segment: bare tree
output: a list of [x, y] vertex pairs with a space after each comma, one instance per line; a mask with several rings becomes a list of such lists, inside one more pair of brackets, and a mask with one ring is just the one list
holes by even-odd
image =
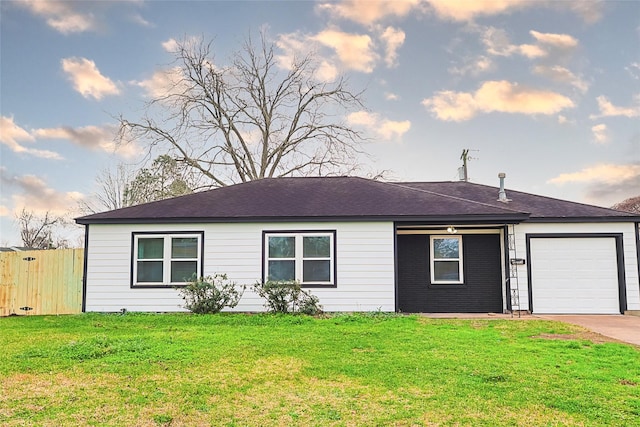
[[68, 247], [68, 243], [65, 239], [54, 236], [54, 230], [55, 226], [63, 224], [64, 220], [62, 217], [55, 216], [48, 211], [42, 216], [38, 216], [32, 211], [27, 211], [24, 207], [21, 212], [17, 216], [17, 220], [20, 231], [20, 235], [23, 246], [36, 249], [50, 249], [60, 247]]
[[134, 178], [135, 173], [131, 168], [124, 164], [120, 163], [114, 169], [103, 169], [95, 179], [98, 189], [90, 199], [81, 201], [79, 206], [81, 211], [85, 213], [95, 213], [110, 210], [118, 209], [124, 207], [129, 206], [126, 196], [128, 187]]
[[194, 188], [198, 187], [197, 180], [183, 163], [179, 162], [167, 155], [161, 155], [154, 160], [149, 168], [144, 168], [137, 171], [130, 166], [122, 163], [118, 164], [115, 168], [102, 170], [95, 180], [98, 187], [97, 191], [89, 199], [81, 200], [79, 208], [82, 213], [94, 213], [115, 209], [192, 193]]
[[[353, 170], [363, 139], [360, 133], [347, 126], [344, 119], [349, 111], [362, 108], [361, 93], [350, 92], [343, 77], [328, 83], [316, 80], [318, 62], [312, 54], [293, 59], [288, 69], [279, 68], [280, 60], [274, 53], [274, 44], [267, 41], [266, 33], [261, 33], [259, 42], [255, 43], [249, 38], [240, 50], [233, 54], [230, 67], [216, 65], [211, 55], [211, 42], [185, 40], [178, 44], [175, 54], [178, 67], [171, 89], [165, 95], [156, 97], [148, 104], [145, 117], [136, 122], [120, 117], [119, 142], [144, 141], [150, 150], [159, 149], [196, 171], [207, 179], [207, 186], [213, 187], [270, 177], [343, 173]], [[153, 113], [161, 114], [157, 120]]]
[[640, 214], [640, 196], [636, 196], [626, 199], [623, 201], [612, 206], [613, 209], [625, 211], [633, 213], [637, 213]]

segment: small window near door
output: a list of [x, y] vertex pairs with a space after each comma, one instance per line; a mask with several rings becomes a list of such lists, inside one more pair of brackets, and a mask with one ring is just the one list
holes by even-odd
[[463, 284], [463, 278], [462, 241], [462, 236], [431, 236], [430, 241], [430, 260], [431, 284]]

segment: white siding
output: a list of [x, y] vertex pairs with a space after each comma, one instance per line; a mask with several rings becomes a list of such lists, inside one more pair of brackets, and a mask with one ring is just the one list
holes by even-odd
[[[526, 258], [526, 234], [552, 233], [556, 234], [565, 233], [623, 233], [624, 267], [626, 283], [627, 310], [640, 310], [640, 287], [638, 273], [638, 261], [636, 249], [636, 237], [633, 223], [524, 223], [515, 226], [517, 258]], [[530, 307], [528, 293], [527, 265], [517, 266], [518, 273], [520, 308], [527, 311]]]
[[133, 232], [153, 232], [204, 231], [204, 274], [226, 273], [231, 280], [248, 286], [235, 311], [264, 311], [264, 301], [251, 290], [251, 286], [262, 277], [262, 232], [278, 230], [336, 230], [336, 244], [337, 288], [310, 288], [311, 292], [318, 296], [325, 311], [395, 311], [394, 284], [394, 230], [392, 222], [315, 222], [317, 223], [179, 224], [126, 225], [89, 225], [86, 306], [86, 311], [115, 312], [124, 308], [130, 311], [149, 311], [153, 312], [184, 311], [178, 292], [170, 288], [131, 289], [131, 237]]

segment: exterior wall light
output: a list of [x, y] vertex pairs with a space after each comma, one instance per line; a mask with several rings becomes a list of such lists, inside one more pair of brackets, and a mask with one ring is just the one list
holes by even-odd
[[446, 229], [448, 233], [453, 234], [457, 233], [458, 230], [453, 226], [450, 226]]

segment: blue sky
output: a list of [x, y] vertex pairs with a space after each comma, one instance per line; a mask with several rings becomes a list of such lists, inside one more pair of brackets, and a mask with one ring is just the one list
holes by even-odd
[[296, 47], [314, 49], [323, 60], [323, 76], [346, 75], [353, 90], [363, 90], [366, 109], [346, 118], [354, 127], [365, 129], [372, 140], [366, 147], [371, 171], [389, 170], [393, 180], [447, 181], [456, 179], [462, 149], [471, 149], [470, 180], [497, 186], [497, 172], [507, 172], [507, 188], [603, 206], [640, 194], [640, 1], [472, 1], [450, 2], [422, 0], [392, 1], [213, 1], [183, 2], [153, 1], [1, 1], [0, 2], [0, 245], [19, 243], [13, 218], [20, 209], [66, 214], [97, 190], [95, 180], [100, 171], [122, 162], [136, 163], [144, 149], [131, 144], [117, 150], [112, 140], [118, 114], [136, 120], [149, 96], [161, 89], [162, 76], [171, 66], [173, 41], [197, 36], [214, 40], [215, 61], [224, 64], [249, 35], [264, 29], [278, 47], [278, 55], [291, 55]]

